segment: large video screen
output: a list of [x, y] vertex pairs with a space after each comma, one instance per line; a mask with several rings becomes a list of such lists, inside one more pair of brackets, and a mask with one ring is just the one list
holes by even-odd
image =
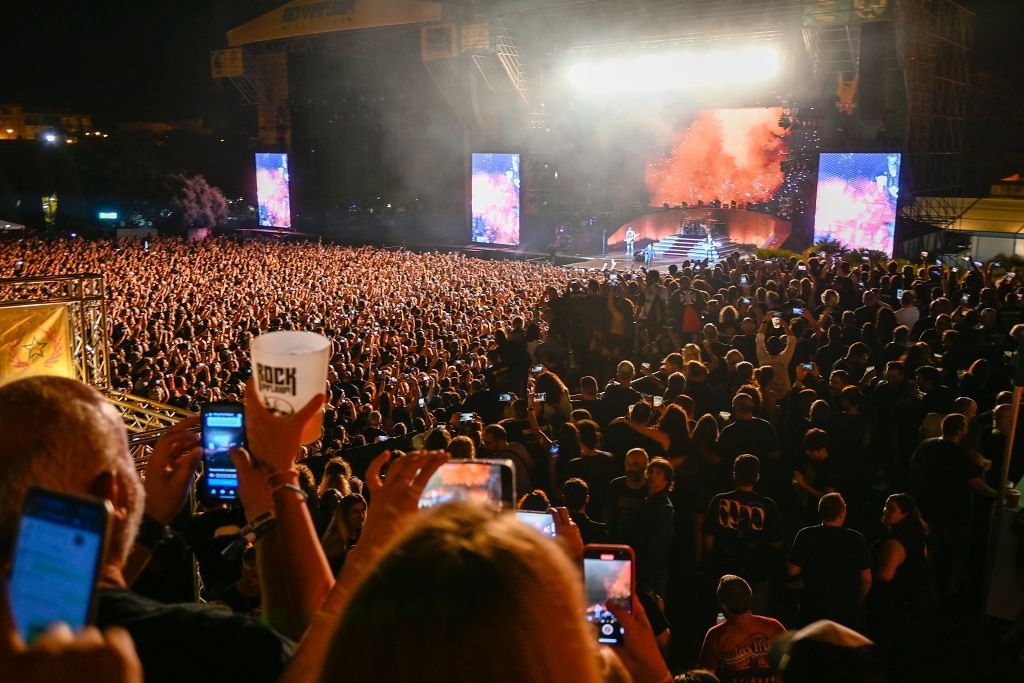
[[815, 242], [827, 237], [839, 241], [851, 249], [872, 249], [892, 255], [899, 186], [901, 153], [822, 153], [820, 157], [814, 235]]
[[472, 153], [472, 242], [505, 245], [518, 245], [520, 241], [520, 154], [511, 154]]
[[256, 170], [259, 225], [267, 227], [291, 228], [288, 157], [286, 153], [256, 153]]

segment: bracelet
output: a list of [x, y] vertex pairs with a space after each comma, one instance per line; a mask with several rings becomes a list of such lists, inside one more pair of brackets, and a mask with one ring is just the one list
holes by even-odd
[[258, 515], [247, 523], [246, 527], [256, 527], [264, 521], [273, 517], [273, 513], [269, 511]]
[[149, 548], [154, 548], [169, 538], [173, 537], [174, 533], [169, 526], [161, 523], [147, 513], [144, 513], [142, 517], [136, 537], [135, 542]]
[[277, 523], [276, 517], [269, 513], [264, 513], [255, 518], [253, 522], [247, 525], [239, 531], [239, 536], [220, 553], [225, 560], [232, 560], [243, 552], [246, 548], [275, 527]]
[[292, 481], [289, 483], [296, 483], [298, 480], [298, 474], [297, 470], [291, 469], [286, 469], [270, 473], [267, 476], [267, 484], [273, 488], [280, 483], [276, 480], [280, 478], [285, 478]]
[[303, 501], [309, 500], [306, 492], [297, 485], [290, 483], [281, 484], [272, 488], [271, 493], [272, 495], [282, 490], [289, 490], [300, 496]]

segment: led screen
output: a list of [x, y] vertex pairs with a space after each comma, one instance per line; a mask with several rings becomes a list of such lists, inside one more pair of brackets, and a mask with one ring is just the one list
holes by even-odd
[[872, 249], [892, 255], [899, 186], [901, 155], [897, 153], [821, 153], [820, 158], [815, 221], [814, 240], [818, 241], [827, 237], [839, 241], [851, 249]]
[[473, 153], [472, 158], [472, 242], [507, 245], [518, 245], [520, 241], [520, 154], [497, 154]]
[[283, 153], [256, 153], [256, 169], [259, 225], [267, 227], [291, 228], [289, 183], [288, 155]]

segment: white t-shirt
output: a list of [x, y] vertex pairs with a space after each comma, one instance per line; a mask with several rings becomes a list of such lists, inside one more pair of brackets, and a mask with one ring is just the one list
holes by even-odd
[[895, 311], [895, 316], [900, 325], [904, 325], [912, 329], [913, 327], [920, 318], [920, 310], [915, 306], [910, 306], [908, 307], [903, 307]]

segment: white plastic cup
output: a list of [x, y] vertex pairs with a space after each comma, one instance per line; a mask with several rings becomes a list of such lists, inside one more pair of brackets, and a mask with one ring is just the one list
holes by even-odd
[[[252, 360], [252, 371], [258, 396], [265, 407], [277, 415], [291, 415], [298, 411], [316, 395], [324, 393], [327, 377], [327, 371], [333, 346], [331, 340], [321, 335], [302, 331], [278, 331], [261, 335], [252, 339], [250, 347]], [[304, 426], [301, 443], [309, 444], [322, 436], [323, 411], [321, 410]]]

